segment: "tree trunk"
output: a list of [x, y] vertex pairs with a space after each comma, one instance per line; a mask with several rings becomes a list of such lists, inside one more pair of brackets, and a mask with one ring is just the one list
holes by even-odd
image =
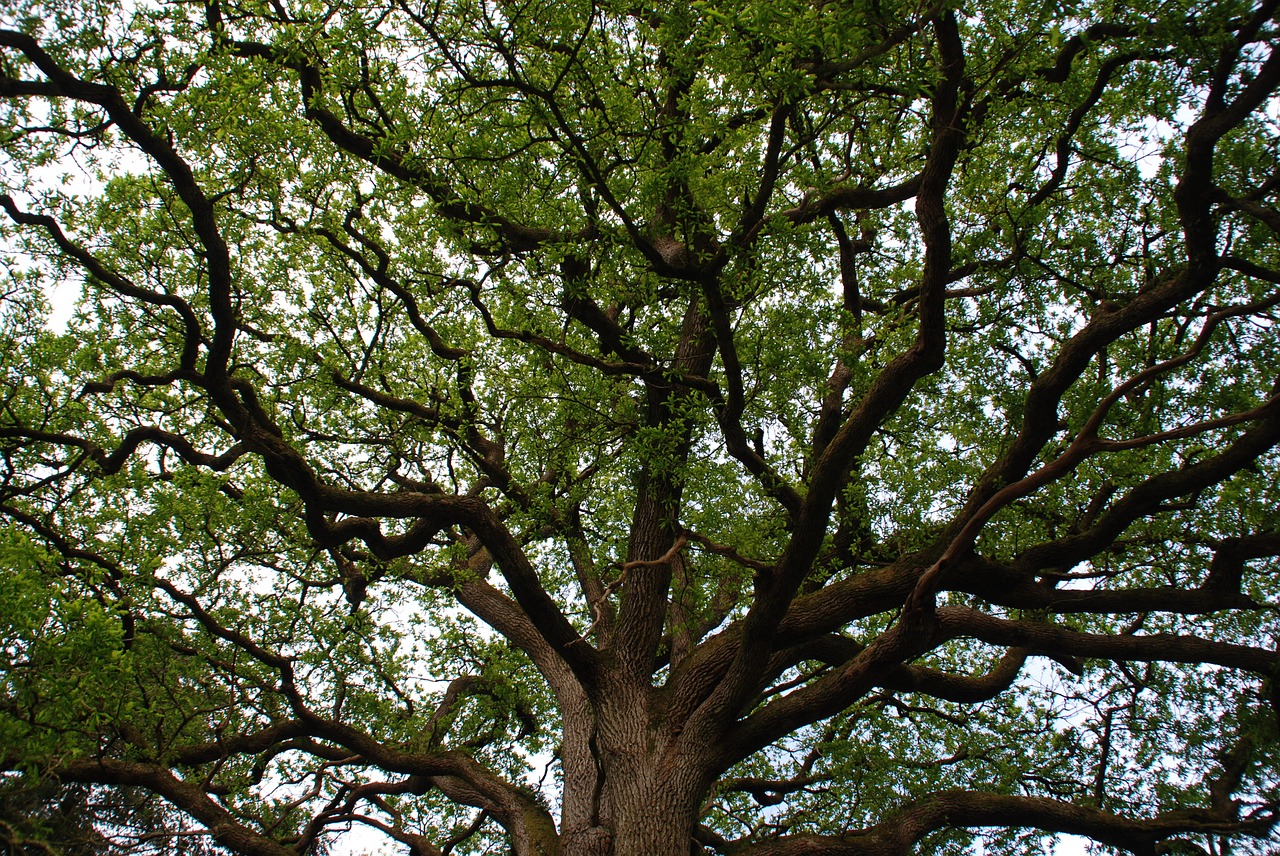
[[[566, 775], [562, 821], [563, 856], [689, 856], [693, 845], [692, 832], [696, 826], [707, 787], [707, 754], [676, 753], [673, 736], [652, 714], [650, 692], [642, 690], [610, 692], [600, 707], [566, 711], [564, 769], [579, 771], [577, 776]], [[590, 721], [578, 719], [585, 712]]]
[[633, 776], [621, 778], [609, 792], [614, 817], [613, 856], [689, 856], [693, 844], [692, 833], [697, 817], [701, 789], [696, 785], [697, 777], [689, 775], [689, 770], [665, 769], [658, 765], [646, 765], [646, 769]]

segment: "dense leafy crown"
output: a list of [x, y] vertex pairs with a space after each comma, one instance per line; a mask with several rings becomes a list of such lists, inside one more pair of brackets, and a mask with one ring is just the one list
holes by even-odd
[[143, 0], [9, 0], [0, 14], [0, 193], [0, 841], [5, 852], [210, 850], [283, 855], [383, 839], [410, 853], [767, 854], [1038, 852], [1062, 832], [1133, 853], [1273, 852], [1280, 797], [1277, 672], [1280, 229], [1280, 4], [1010, 0], [703, 0], [649, 5], [609, 0]]

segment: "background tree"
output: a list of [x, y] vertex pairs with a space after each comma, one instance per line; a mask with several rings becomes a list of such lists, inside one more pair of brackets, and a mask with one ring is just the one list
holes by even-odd
[[[0, 759], [7, 787], [158, 795], [222, 849], [248, 854], [306, 853], [361, 825], [418, 854], [883, 854], [959, 851], [979, 836], [990, 851], [1033, 853], [1064, 831], [1133, 854], [1273, 852], [1280, 795], [1277, 676], [1280, 227], [1280, 5], [984, 0], [975, 4], [736, 0], [648, 5], [580, 0], [212, 0], [163, 4], [12, 0], [0, 16], [4, 273], [0, 416]], [[85, 286], [70, 322], [51, 321], [45, 294], [68, 283]], [[128, 833], [102, 814], [98, 835]]]

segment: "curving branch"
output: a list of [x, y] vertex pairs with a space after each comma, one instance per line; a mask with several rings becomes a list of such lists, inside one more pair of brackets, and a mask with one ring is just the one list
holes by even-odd
[[[0, 47], [15, 48], [43, 73], [59, 97], [101, 107], [118, 129], [137, 145], [159, 166], [192, 216], [193, 228], [202, 246], [208, 278], [208, 289], [214, 328], [205, 365], [205, 374], [213, 383], [226, 378], [237, 326], [232, 283], [233, 277], [230, 251], [218, 227], [213, 202], [203, 191], [191, 168], [165, 136], [151, 128], [132, 109], [118, 90], [108, 85], [84, 81], [65, 69], [30, 35], [10, 30], [0, 30]], [[189, 351], [196, 339], [191, 321], [187, 317]], [[94, 264], [90, 258], [84, 258], [82, 264]], [[75, 247], [69, 247], [68, 252], [75, 256]], [[49, 227], [42, 219], [40, 225]]]
[[906, 856], [927, 833], [943, 828], [995, 826], [1036, 829], [1078, 835], [1141, 856], [1155, 856], [1159, 842], [1187, 833], [1233, 833], [1264, 837], [1279, 820], [1273, 810], [1258, 817], [1240, 819], [1235, 813], [1211, 809], [1173, 811], [1148, 818], [1132, 818], [1049, 798], [953, 790], [934, 793], [905, 805], [871, 828], [838, 836], [789, 836], [776, 841], [731, 847], [724, 852], [743, 856]]
[[50, 216], [33, 214], [21, 210], [9, 195], [0, 195], [0, 205], [14, 222], [20, 225], [37, 227], [47, 233], [63, 253], [77, 263], [85, 272], [119, 294], [152, 305], [169, 308], [178, 314], [184, 330], [184, 342], [178, 370], [171, 378], [176, 379], [182, 375], [192, 376], [196, 368], [199, 347], [206, 342], [198, 316], [187, 302], [173, 294], [156, 292], [139, 286], [109, 268], [93, 254], [66, 236], [57, 220]]

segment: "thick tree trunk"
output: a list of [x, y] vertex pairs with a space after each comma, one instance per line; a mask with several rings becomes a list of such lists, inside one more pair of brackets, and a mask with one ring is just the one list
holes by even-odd
[[634, 774], [621, 776], [609, 791], [609, 798], [613, 806], [613, 856], [689, 856], [692, 845], [692, 834], [698, 813], [701, 789], [698, 785], [698, 777], [690, 774], [689, 770], [671, 769], [659, 764], [645, 764], [642, 769], [633, 769]]
[[[584, 706], [566, 715], [564, 767], [566, 773], [562, 822], [563, 856], [689, 856], [694, 831], [707, 786], [707, 757], [672, 751], [673, 735], [651, 715], [651, 693], [642, 689], [629, 691], [619, 688], [597, 707]], [[579, 718], [583, 713], [590, 717], [589, 722]]]
[[689, 856], [693, 844], [692, 832], [696, 825], [702, 789], [699, 777], [688, 768], [680, 769], [651, 756], [617, 759], [607, 766], [599, 796], [602, 808], [599, 825], [574, 830], [566, 829], [562, 837], [564, 856]]

